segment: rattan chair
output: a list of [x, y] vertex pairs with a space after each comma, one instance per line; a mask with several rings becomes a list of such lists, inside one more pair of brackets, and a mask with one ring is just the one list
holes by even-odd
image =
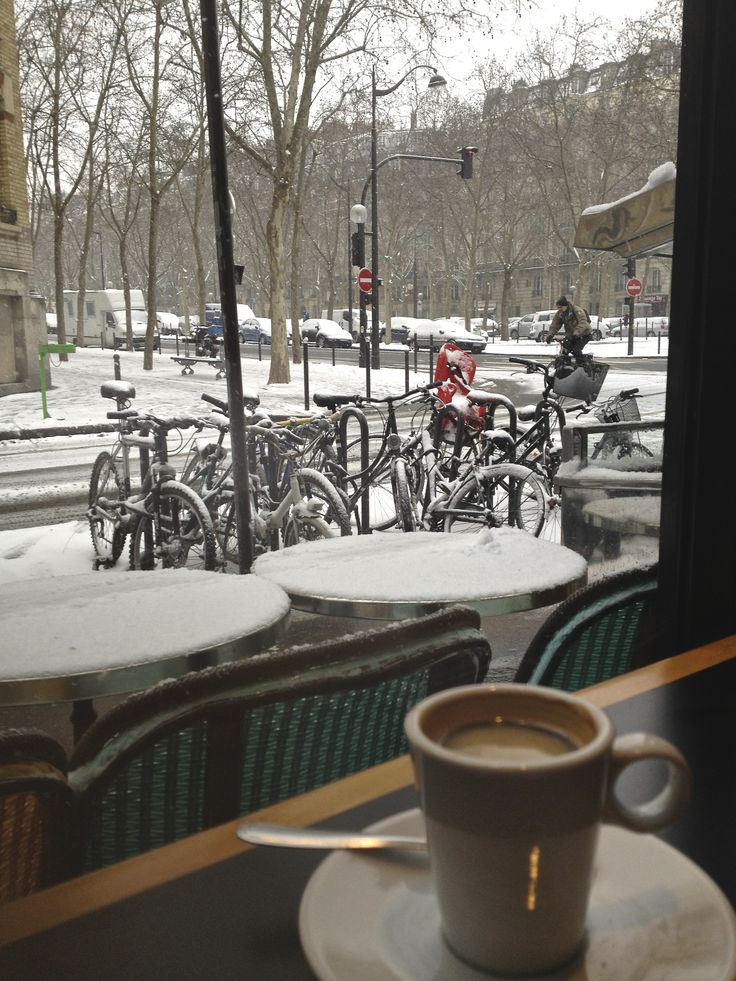
[[476, 612], [456, 606], [424, 617], [320, 642], [266, 653], [241, 662], [205, 669], [130, 697], [95, 722], [75, 748], [70, 763], [70, 781], [79, 796], [81, 811], [81, 866], [87, 870], [115, 862], [300, 793], [400, 755], [407, 750], [402, 723], [408, 708], [431, 692], [485, 679], [491, 654]]
[[70, 870], [70, 841], [73, 832], [74, 798], [66, 779], [67, 760], [63, 748], [51, 737], [35, 729], [0, 729], [0, 904], [9, 902], [62, 880]]
[[592, 685], [656, 660], [656, 620], [657, 564], [617, 574], [583, 588], [557, 607], [532, 639], [514, 678], [516, 682], [549, 686], [571, 691]]

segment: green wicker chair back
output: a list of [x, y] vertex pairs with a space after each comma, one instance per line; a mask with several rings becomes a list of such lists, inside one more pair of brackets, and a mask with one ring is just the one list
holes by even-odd
[[62, 880], [69, 873], [71, 856], [69, 845], [73, 829], [74, 799], [66, 778], [67, 761], [63, 748], [50, 737], [40, 731], [28, 729], [0, 729], [0, 905], [17, 899]]
[[657, 565], [624, 572], [583, 588], [555, 609], [531, 642], [513, 681], [547, 686], [573, 691], [596, 684], [650, 662], [656, 659], [655, 624], [657, 585]]
[[130, 697], [95, 722], [76, 746], [70, 764], [70, 781], [79, 795], [81, 810], [80, 859], [84, 870], [101, 867], [253, 811], [405, 753], [403, 721], [409, 708], [428, 694], [451, 686], [481, 682], [489, 671], [490, 651], [476, 612], [458, 607], [423, 617], [319, 643], [273, 651], [242, 661], [197, 672]]

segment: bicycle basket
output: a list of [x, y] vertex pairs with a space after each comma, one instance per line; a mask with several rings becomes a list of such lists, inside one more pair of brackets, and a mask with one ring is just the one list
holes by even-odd
[[635, 397], [621, 398], [616, 396], [595, 412], [596, 418], [603, 422], [617, 422], [640, 421], [641, 417], [638, 401]]
[[564, 374], [560, 370], [555, 376], [552, 387], [555, 394], [590, 402], [596, 399], [601, 389], [609, 368], [608, 363], [598, 362], [592, 362], [576, 367], [568, 373]]

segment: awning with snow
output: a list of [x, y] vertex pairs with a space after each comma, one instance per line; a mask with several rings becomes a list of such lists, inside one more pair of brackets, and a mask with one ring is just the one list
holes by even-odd
[[575, 248], [613, 251], [626, 258], [635, 256], [671, 245], [673, 237], [675, 197], [675, 164], [670, 162], [660, 166], [651, 173], [646, 185], [637, 192], [611, 203], [590, 207], [582, 213], [575, 234], [574, 244]]

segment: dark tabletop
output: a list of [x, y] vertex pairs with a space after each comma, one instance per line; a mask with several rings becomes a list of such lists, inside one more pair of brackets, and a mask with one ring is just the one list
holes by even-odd
[[[259, 848], [128, 899], [0, 950], [0, 978], [5, 981], [32, 981], [37, 978], [67, 981], [210, 981], [248, 979], [255, 981], [299, 981], [314, 978], [301, 954], [297, 922], [300, 899], [311, 872], [325, 856], [323, 852]], [[661, 836], [695, 860], [717, 883], [736, 905], [736, 784], [733, 773], [736, 750], [736, 714], [732, 706], [736, 684], [736, 659], [631, 699], [606, 710], [620, 732], [644, 729], [674, 741], [691, 764], [694, 777], [694, 798], [685, 816]], [[388, 815], [418, 805], [414, 789], [407, 788], [332, 818], [326, 825], [359, 828]], [[641, 772], [635, 793], [658, 775]]]

